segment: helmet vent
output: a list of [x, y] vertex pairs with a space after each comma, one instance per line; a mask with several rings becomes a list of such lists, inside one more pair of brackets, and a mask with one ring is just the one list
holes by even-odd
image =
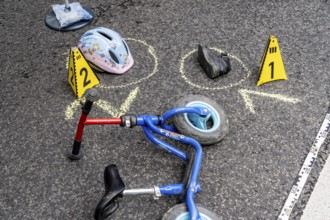
[[108, 35], [104, 33], [100, 32], [97, 32], [100, 34], [111, 41], [112, 41], [112, 37], [111, 37]]
[[119, 61], [115, 54], [110, 50], [109, 49], [109, 53], [113, 61], [117, 63], [118, 65], [119, 63]]

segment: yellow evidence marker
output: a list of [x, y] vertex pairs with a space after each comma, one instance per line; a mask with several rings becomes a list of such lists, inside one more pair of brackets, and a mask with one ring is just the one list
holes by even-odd
[[84, 57], [79, 48], [70, 48], [69, 66], [68, 71], [68, 82], [72, 88], [77, 98], [81, 98], [86, 90], [95, 86], [99, 84], [99, 79], [95, 73], [93, 71]]
[[259, 70], [259, 79], [257, 83], [257, 87], [258, 86], [265, 83], [277, 80], [287, 80], [286, 72], [285, 71], [284, 64], [282, 59], [278, 42], [276, 37], [270, 35], [269, 39], [264, 52], [260, 63], [261, 63]]

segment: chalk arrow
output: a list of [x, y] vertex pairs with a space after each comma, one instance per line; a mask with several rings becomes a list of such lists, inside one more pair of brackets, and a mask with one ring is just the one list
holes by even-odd
[[[137, 95], [139, 91], [139, 87], [136, 87], [135, 89], [131, 91], [126, 99], [120, 107], [119, 109], [115, 107], [114, 107], [108, 102], [102, 99], [99, 100], [94, 104], [98, 106], [106, 112], [113, 116], [115, 118], [125, 114], [129, 109], [132, 102], [133, 102]], [[80, 100], [76, 100], [67, 106], [65, 113], [65, 120], [69, 120], [73, 119], [73, 115], [74, 113], [80, 105]]]
[[302, 101], [299, 99], [295, 98], [291, 98], [283, 95], [277, 94], [271, 94], [254, 91], [244, 89], [240, 89], [239, 92], [243, 98], [244, 101], [247, 108], [253, 113], [255, 113], [254, 106], [252, 101], [250, 97], [250, 95], [256, 95], [260, 96], [265, 97], [276, 99], [281, 101], [295, 104], [296, 103]]

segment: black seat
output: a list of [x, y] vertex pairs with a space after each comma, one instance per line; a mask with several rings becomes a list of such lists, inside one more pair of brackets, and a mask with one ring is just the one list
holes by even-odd
[[122, 180], [120, 176], [116, 165], [115, 164], [111, 164], [105, 168], [104, 175], [105, 188], [105, 192], [102, 198], [99, 202], [95, 210], [94, 215], [95, 220], [103, 220], [107, 218], [107, 217], [117, 210], [118, 206], [118, 202], [114, 200], [120, 196], [122, 196], [122, 192], [124, 191], [125, 187], [125, 185]]

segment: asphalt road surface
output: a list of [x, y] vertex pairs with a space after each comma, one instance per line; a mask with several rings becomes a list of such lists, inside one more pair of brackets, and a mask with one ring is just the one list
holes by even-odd
[[[149, 114], [161, 114], [173, 107], [178, 98], [190, 94], [200, 94], [210, 97], [222, 106], [229, 118], [230, 132], [222, 142], [203, 148], [203, 161], [199, 180], [202, 191], [196, 197], [196, 201], [216, 213], [223, 219], [276, 219], [280, 212], [324, 118], [329, 105], [330, 3], [326, 0], [300, 1], [210, 1], [159, 0], [79, 1], [83, 5], [89, 7], [95, 13], [95, 19], [89, 26], [74, 32], [57, 32], [46, 27], [44, 20], [55, 1], [19, 1], [0, 0], [1, 82], [0, 128], [0, 219], [92, 219], [94, 209], [103, 192], [103, 169], [110, 164], [116, 164], [127, 188], [141, 188], [180, 182], [184, 167], [181, 161], [156, 147], [145, 137], [141, 128], [126, 129], [115, 126], [90, 126], [85, 130], [83, 142], [83, 159], [71, 162], [66, 155], [72, 145], [77, 124], [80, 114], [80, 107], [74, 107], [75, 96], [68, 82], [66, 65], [69, 49], [76, 46], [82, 34], [89, 29], [101, 26], [113, 29], [126, 38], [136, 63], [130, 71], [121, 76], [98, 73], [103, 107], [97, 106], [91, 111], [90, 117], [114, 117], [120, 113]], [[150, 196], [123, 197], [112, 219], [161, 219], [164, 213], [178, 202], [177, 197], [165, 197], [155, 200]], [[288, 79], [257, 86], [259, 64], [269, 36], [274, 35], [278, 40]], [[204, 74], [198, 63], [196, 50], [199, 43], [228, 52], [231, 56], [232, 71], [228, 75], [212, 80]], [[325, 140], [303, 192], [291, 215], [292, 220], [301, 216], [329, 152], [329, 140]], [[294, 103], [283, 101], [283, 97], [299, 101]], [[242, 91], [249, 97], [248, 105], [242, 95]], [[125, 104], [128, 97], [132, 97], [133, 91], [136, 96]], [[175, 143], [181, 149], [185, 150], [187, 146]]]

